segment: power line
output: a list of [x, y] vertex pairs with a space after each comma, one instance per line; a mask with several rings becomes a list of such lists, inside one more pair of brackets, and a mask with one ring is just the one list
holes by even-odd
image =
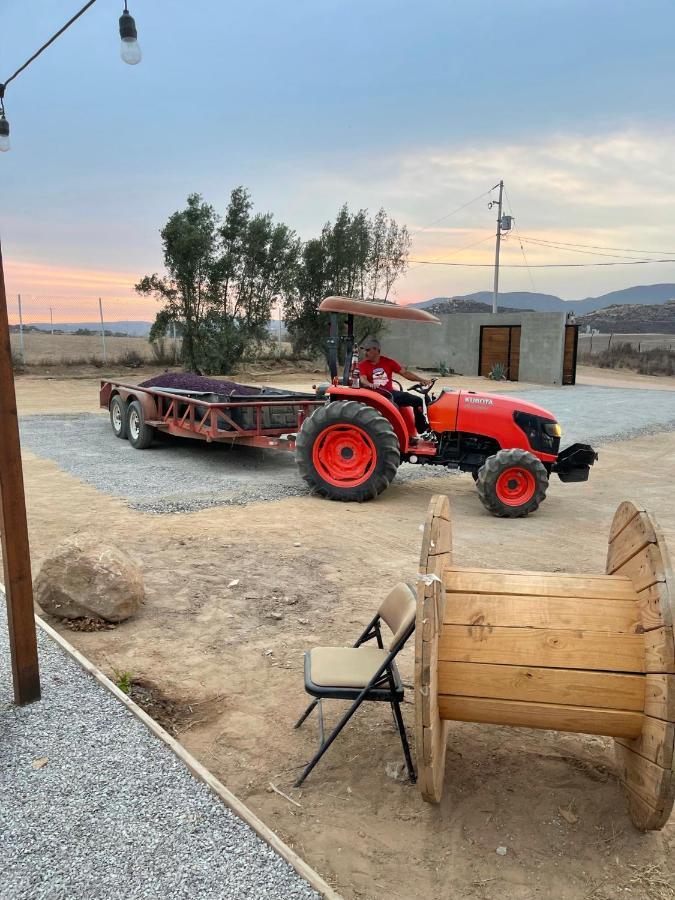
[[[600, 267], [630, 265], [657, 264], [671, 264], [675, 263], [675, 258], [668, 259], [656, 259], [634, 260], [618, 262], [574, 263], [538, 264], [532, 264], [529, 268], [553, 268], [584, 267]], [[418, 265], [437, 265], [457, 267], [470, 267], [493, 268], [493, 264], [462, 263], [460, 262], [437, 262], [413, 259], [409, 261]], [[501, 264], [501, 267], [516, 268], [526, 268], [526, 266], [521, 264]]]
[[528, 260], [523, 245], [521, 235], [517, 226], [517, 221], [513, 207], [507, 190], [504, 188], [506, 199], [513, 219], [514, 227], [519, 243], [525, 265], [526, 265], [532, 289], [536, 292], [536, 288]]
[[475, 202], [489, 195], [494, 188], [492, 188], [460, 206], [449, 213], [421, 228], [411, 233], [409, 237], [413, 237], [416, 235], [453, 216], [457, 213], [466, 208]]
[[570, 247], [582, 247], [592, 249], [622, 251], [630, 253], [634, 253], [663, 254], [667, 255], [674, 254], [675, 251], [643, 250], [632, 248], [620, 248], [597, 245], [591, 245], [579, 243], [573, 243], [558, 241], [550, 241], [546, 239], [523, 236], [523, 240], [536, 241], [545, 244]]
[[[492, 233], [491, 233], [484, 237], [483, 237], [477, 241], [464, 245], [463, 246], [450, 251], [447, 255], [454, 255], [463, 251], [469, 249], [485, 242], [493, 237]], [[435, 262], [433, 261], [424, 261], [427, 262]], [[416, 266], [411, 267], [416, 269]]]
[[636, 259], [637, 257], [631, 256], [629, 257], [624, 254], [619, 255], [614, 253], [605, 253], [598, 250], [588, 250], [576, 249], [572, 247], [556, 244], [552, 242], [543, 243], [536, 239], [523, 237], [522, 240], [526, 242], [544, 248], [561, 250], [565, 252], [571, 252], [579, 254], [588, 255], [599, 256], [618, 259]]

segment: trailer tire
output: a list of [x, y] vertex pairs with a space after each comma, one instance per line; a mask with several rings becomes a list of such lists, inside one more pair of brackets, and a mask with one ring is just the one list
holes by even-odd
[[536, 510], [545, 497], [548, 486], [548, 475], [545, 467], [539, 459], [526, 450], [516, 449], [502, 450], [487, 459], [479, 471], [476, 483], [479, 498], [487, 510], [497, 517], [517, 518], [526, 516]]
[[390, 422], [372, 407], [353, 401], [335, 401], [320, 407], [303, 423], [296, 440], [296, 462], [302, 477], [314, 493], [332, 500], [347, 502], [363, 502], [373, 499], [385, 490], [394, 478], [400, 462], [400, 450], [398, 440]]
[[128, 439], [128, 427], [127, 416], [128, 418], [127, 404], [120, 395], [115, 394], [111, 400], [109, 406], [110, 421], [113, 432], [115, 436], [121, 439]]
[[139, 401], [135, 400], [128, 404], [127, 417], [127, 430], [129, 443], [136, 449], [145, 449], [149, 447], [152, 442], [154, 435], [154, 429], [144, 421], [142, 405]]

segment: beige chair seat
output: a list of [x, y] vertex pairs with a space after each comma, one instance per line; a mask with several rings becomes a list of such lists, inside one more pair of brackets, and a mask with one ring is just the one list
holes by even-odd
[[319, 647], [311, 650], [309, 663], [311, 680], [315, 685], [326, 687], [363, 688], [368, 684], [378, 669], [387, 660], [388, 650], [363, 646], [356, 648]]

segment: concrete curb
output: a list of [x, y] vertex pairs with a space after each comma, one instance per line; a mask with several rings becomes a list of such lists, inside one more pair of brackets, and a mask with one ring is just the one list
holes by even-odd
[[[247, 806], [232, 793], [202, 765], [175, 739], [103, 674], [103, 672], [36, 614], [35, 620], [39, 628], [53, 640], [83, 669], [90, 674], [111, 694], [118, 700], [154, 735], [162, 741], [183, 763], [194, 776], [208, 786], [233, 813], [244, 822], [326, 900], [344, 900], [341, 896], [313, 869], [252, 812]], [[5, 590], [0, 583], [0, 590]]]

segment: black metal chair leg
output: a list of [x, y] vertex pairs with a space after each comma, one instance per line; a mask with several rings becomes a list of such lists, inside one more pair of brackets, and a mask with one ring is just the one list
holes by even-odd
[[412, 783], [416, 783], [416, 775], [411, 756], [406, 732], [402, 717], [399, 703], [395, 701], [392, 704], [397, 725], [403, 748], [406, 763], [410, 780]]
[[329, 748], [363, 701], [363, 697], [361, 694], [354, 702], [344, 715], [326, 741], [320, 747], [304, 770], [301, 776], [295, 781], [294, 786], [299, 787], [308, 776], [324, 754]]
[[320, 699], [314, 699], [309, 705], [300, 718], [294, 726], [295, 730], [299, 728], [311, 713], [316, 706], [320, 703]]

